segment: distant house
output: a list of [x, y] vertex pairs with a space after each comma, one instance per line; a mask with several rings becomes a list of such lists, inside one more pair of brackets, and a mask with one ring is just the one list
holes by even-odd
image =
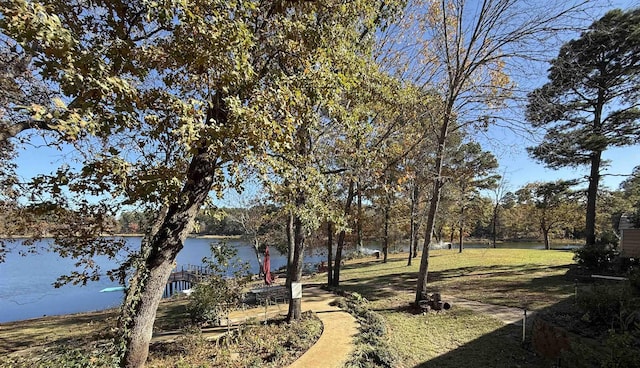
[[623, 215], [620, 220], [619, 229], [621, 234], [620, 245], [620, 249], [623, 256], [633, 258], [640, 259], [640, 229], [631, 222], [628, 216]]

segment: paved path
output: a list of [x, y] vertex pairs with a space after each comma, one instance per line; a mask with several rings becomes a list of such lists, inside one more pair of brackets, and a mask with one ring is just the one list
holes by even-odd
[[347, 312], [329, 304], [336, 299], [335, 295], [316, 286], [305, 285], [303, 290], [302, 307], [303, 311], [312, 310], [323, 323], [323, 333], [317, 342], [288, 368], [342, 368], [355, 348], [354, 339], [358, 332], [358, 324], [354, 317]]
[[[506, 324], [517, 324], [521, 325], [524, 314], [524, 310], [518, 308], [482, 303], [477, 301], [469, 300], [448, 296], [443, 296], [442, 299], [451, 302], [454, 308], [457, 306], [471, 310], [477, 313], [487, 314], [496, 318]], [[527, 311], [527, 320], [533, 315], [533, 311]]]

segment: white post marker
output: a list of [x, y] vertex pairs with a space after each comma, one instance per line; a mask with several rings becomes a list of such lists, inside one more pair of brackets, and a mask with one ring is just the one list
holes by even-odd
[[291, 283], [291, 289], [292, 299], [301, 299], [302, 297], [302, 284], [300, 283]]

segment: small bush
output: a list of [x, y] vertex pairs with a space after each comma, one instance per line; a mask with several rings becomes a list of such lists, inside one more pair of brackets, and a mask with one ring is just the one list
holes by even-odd
[[231, 279], [228, 280], [221, 277], [211, 277], [207, 282], [201, 283], [195, 286], [188, 305], [187, 310], [193, 322], [197, 324], [202, 324], [207, 323], [215, 325], [220, 325], [222, 319], [227, 311], [239, 303], [242, 299], [242, 289], [235, 280]]
[[636, 328], [637, 322], [640, 322], [640, 313], [637, 312], [640, 307], [640, 299], [632, 289], [627, 285], [596, 284], [578, 294], [578, 306], [584, 314], [582, 320], [593, 326], [600, 327], [604, 329], [616, 329], [620, 331], [625, 332]]
[[629, 282], [632, 289], [636, 294], [640, 295], [640, 268], [636, 267], [631, 270], [628, 275]]
[[152, 345], [149, 360], [146, 366], [150, 368], [181, 367], [259, 367], [263, 368], [286, 367], [317, 341], [322, 332], [322, 323], [313, 313], [304, 313], [302, 319], [289, 324], [283, 320], [272, 320], [267, 324], [259, 323], [249, 326], [243, 326], [221, 337], [216, 341], [209, 341], [199, 334], [189, 334], [172, 341], [157, 343]]
[[[211, 245], [212, 257], [203, 259], [203, 263], [208, 265], [211, 272], [207, 279], [195, 286], [186, 310], [195, 324], [208, 324], [220, 325], [222, 319], [227, 312], [239, 304], [243, 299], [242, 289], [247, 281], [245, 277], [248, 264], [237, 261], [232, 263], [237, 254], [236, 250], [223, 243]], [[233, 277], [229, 278], [230, 273]]]
[[629, 333], [620, 333], [610, 330], [602, 345], [585, 344], [583, 345], [572, 344], [572, 350], [564, 353], [562, 357], [563, 367], [574, 368], [594, 367], [605, 368], [617, 368], [621, 367], [628, 368], [640, 368], [640, 348], [638, 339]]
[[612, 245], [607, 245], [598, 244], [594, 245], [586, 245], [583, 247], [574, 251], [574, 259], [579, 266], [590, 271], [601, 272], [611, 271], [613, 264], [613, 260], [617, 254]]
[[387, 328], [386, 323], [382, 316], [370, 310], [367, 306], [368, 301], [359, 294], [353, 293], [350, 298], [339, 302], [339, 305], [345, 305], [347, 310], [359, 320], [360, 324], [360, 332], [357, 342], [355, 351], [346, 367], [357, 368], [372, 368], [376, 367], [391, 368], [397, 367], [399, 359], [394, 349], [391, 348], [384, 338], [387, 332]]

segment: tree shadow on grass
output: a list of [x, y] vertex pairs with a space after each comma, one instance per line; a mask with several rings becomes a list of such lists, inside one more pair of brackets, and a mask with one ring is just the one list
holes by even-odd
[[503, 327], [460, 346], [454, 347], [448, 352], [415, 365], [414, 368], [426, 368], [430, 367], [449, 368], [480, 367], [529, 367], [536, 368], [551, 367], [549, 363], [522, 344], [522, 326], [517, 324], [510, 324]]
[[[464, 267], [429, 273], [430, 291], [441, 286], [443, 294], [456, 296], [477, 295], [483, 297], [479, 301], [500, 305], [510, 305], [536, 302], [535, 298], [542, 297], [537, 306], [551, 305], [565, 298], [568, 292], [573, 286], [573, 277], [569, 274], [558, 271], [569, 270], [569, 266], [556, 266], [552, 267], [530, 264], [520, 264], [511, 266], [486, 266]], [[442, 354], [422, 361], [417, 357], [429, 355], [417, 353], [412, 360], [414, 368], [439, 367], [550, 367], [552, 363], [535, 354], [528, 345], [522, 345], [522, 322], [505, 325], [469, 341], [465, 341], [453, 331], [442, 329], [443, 341], [451, 341], [450, 349], [440, 347]], [[417, 279], [417, 272], [404, 272], [372, 277], [354, 277], [343, 282], [345, 289], [358, 292], [371, 301], [389, 299], [382, 305], [378, 304], [376, 311], [383, 313], [400, 314], [421, 320], [420, 311], [411, 305]], [[445, 312], [440, 317], [463, 318], [455, 313]], [[427, 322], [429, 315], [422, 322], [426, 328], [435, 328]], [[531, 335], [531, 321], [528, 322], [527, 337]], [[438, 335], [431, 330], [430, 336], [424, 339], [431, 339]], [[424, 341], [425, 349], [434, 342]], [[416, 340], [409, 343], [419, 344]], [[401, 324], [395, 328], [403, 328]]]
[[[364, 261], [362, 260], [355, 262], [347, 264], [341, 267], [341, 270], [357, 269], [369, 266], [378, 265], [395, 265], [406, 266], [407, 260], [406, 258], [389, 258], [386, 263], [385, 263], [382, 258], [379, 259], [373, 259]], [[429, 258], [435, 258], [443, 256], [445, 254], [431, 254]], [[419, 264], [420, 258], [413, 258], [411, 262], [418, 262]]]
[[115, 326], [115, 320], [116, 310], [60, 316], [54, 316], [24, 321], [12, 322], [0, 325], [0, 354], [5, 354], [36, 346], [49, 345], [54, 346], [75, 345], [99, 339], [110, 338], [111, 328]]
[[[605, 327], [600, 334], [585, 330], [590, 328], [580, 318], [581, 314], [575, 304], [572, 296], [561, 300], [538, 311], [526, 320], [525, 339], [523, 344], [523, 334], [522, 319], [512, 324], [507, 324], [500, 328], [454, 348], [448, 352], [413, 365], [413, 368], [442, 367], [526, 367], [541, 368], [567, 366], [576, 367], [591, 367], [600, 366], [596, 358], [612, 353], [602, 349], [601, 341], [592, 339], [607, 333]], [[533, 341], [534, 323], [539, 318], [544, 321], [544, 326], [554, 325], [556, 329], [536, 326], [538, 333], [535, 339], [535, 349]], [[574, 335], [570, 341], [566, 338], [570, 335]], [[613, 349], [619, 350], [619, 345]], [[581, 337], [576, 339], [576, 334]]]
[[[71, 347], [81, 345], [93, 341], [113, 338], [113, 333], [117, 324], [118, 308], [103, 311], [57, 316], [52, 316], [35, 319], [5, 323], [0, 325], [0, 354], [5, 354], [33, 347], [54, 346], [67, 346]], [[172, 301], [168, 303], [161, 303], [155, 323], [154, 329], [169, 330], [182, 328], [189, 320], [186, 310], [186, 301]]]
[[[546, 266], [527, 264], [508, 266], [486, 266], [464, 267], [432, 272], [428, 273], [428, 284], [431, 285], [433, 291], [440, 291], [445, 293], [456, 294], [487, 289], [487, 291], [507, 298], [511, 297], [508, 291], [533, 292], [538, 293], [557, 292], [561, 289], [566, 289], [571, 283], [566, 275], [552, 275], [535, 278], [518, 278], [539, 272], [554, 269], [569, 269], [565, 266], [546, 267]], [[373, 301], [415, 292], [418, 276], [418, 272], [400, 272], [379, 276], [356, 276], [342, 281], [341, 285], [346, 291], [356, 292]]]

